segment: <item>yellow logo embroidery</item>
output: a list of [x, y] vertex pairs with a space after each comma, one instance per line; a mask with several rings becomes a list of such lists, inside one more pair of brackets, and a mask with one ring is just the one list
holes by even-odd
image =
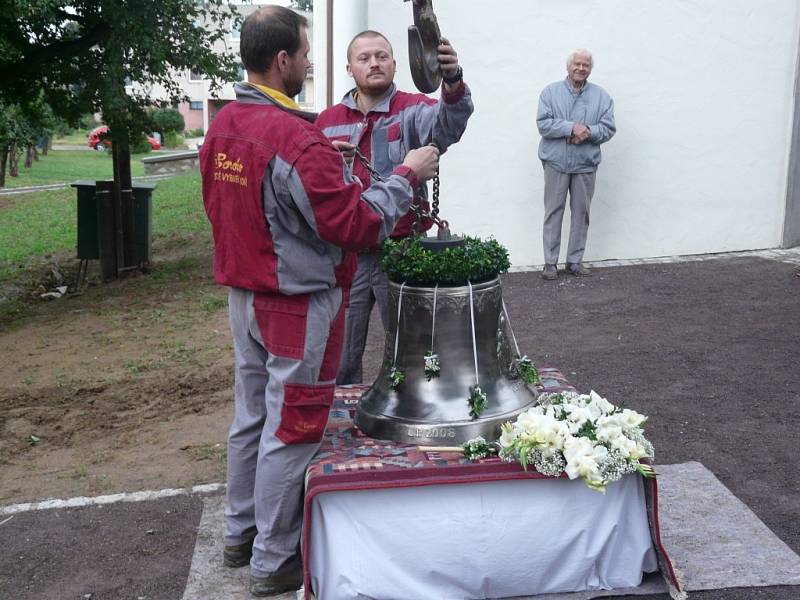
[[247, 187], [248, 183], [247, 177], [240, 175], [244, 167], [238, 158], [234, 161], [230, 160], [225, 153], [216, 153], [215, 160], [216, 169], [214, 173], [214, 180], [229, 183], [237, 184], [243, 187]]

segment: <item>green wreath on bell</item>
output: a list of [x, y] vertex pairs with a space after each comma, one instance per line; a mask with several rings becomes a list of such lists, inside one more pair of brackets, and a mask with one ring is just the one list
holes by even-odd
[[388, 239], [384, 242], [381, 255], [381, 264], [390, 281], [420, 287], [437, 285], [450, 286], [462, 286], [470, 282], [474, 284], [492, 280], [509, 269], [510, 263], [507, 249], [494, 239], [482, 240], [478, 238], [465, 236], [463, 245], [436, 251], [424, 248], [420, 242], [420, 235], [396, 240]]

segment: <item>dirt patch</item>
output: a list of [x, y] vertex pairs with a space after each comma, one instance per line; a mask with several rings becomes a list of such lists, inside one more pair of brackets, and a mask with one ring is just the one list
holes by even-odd
[[151, 273], [104, 285], [90, 285], [84, 293], [45, 303], [33, 300], [34, 294], [22, 294], [26, 302], [24, 322], [16, 322], [4, 334], [0, 352], [0, 376], [4, 383], [0, 396], [0, 502], [4, 503], [56, 497], [190, 485], [223, 480], [226, 431], [232, 410], [232, 354], [227, 322], [226, 291], [216, 286], [211, 275], [210, 253], [197, 256], [177, 255], [155, 264]]

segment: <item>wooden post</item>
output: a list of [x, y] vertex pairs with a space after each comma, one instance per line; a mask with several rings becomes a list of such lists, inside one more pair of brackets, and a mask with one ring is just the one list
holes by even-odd
[[5, 183], [7, 162], [8, 157], [9, 153], [9, 147], [4, 145], [5, 146], [0, 147], [0, 188], [5, 187]]
[[116, 207], [113, 196], [114, 181], [96, 181], [96, 199], [99, 257], [103, 282], [118, 278], [117, 220]]
[[127, 137], [123, 133], [113, 139], [112, 152], [114, 172], [114, 187], [113, 192], [115, 205], [117, 210], [116, 219], [117, 238], [116, 242], [117, 252], [117, 272], [136, 266], [135, 255], [135, 228], [132, 189], [132, 179], [130, 165], [130, 151]]

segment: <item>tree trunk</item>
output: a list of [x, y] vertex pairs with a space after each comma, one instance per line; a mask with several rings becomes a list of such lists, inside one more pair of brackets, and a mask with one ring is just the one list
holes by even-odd
[[16, 143], [12, 143], [10, 147], [9, 154], [9, 175], [12, 177], [18, 177], [18, 157]]
[[8, 156], [8, 146], [2, 146], [0, 149], [0, 188], [6, 187], [5, 186], [6, 168]]
[[48, 135], [48, 137], [45, 137], [42, 149], [42, 154], [43, 156], [47, 156], [50, 148], [51, 143], [51, 139]]
[[29, 169], [33, 166], [33, 144], [28, 144], [25, 150], [24, 168]]
[[40, 161], [38, 147], [35, 143], [32, 147], [32, 152], [34, 162], [35, 161]]
[[112, 148], [112, 155], [114, 174], [113, 196], [117, 220], [117, 253], [118, 271], [135, 265], [135, 230], [132, 191], [132, 178], [130, 162], [130, 151], [129, 138], [123, 127], [119, 127], [116, 131], [121, 132], [114, 136]]

